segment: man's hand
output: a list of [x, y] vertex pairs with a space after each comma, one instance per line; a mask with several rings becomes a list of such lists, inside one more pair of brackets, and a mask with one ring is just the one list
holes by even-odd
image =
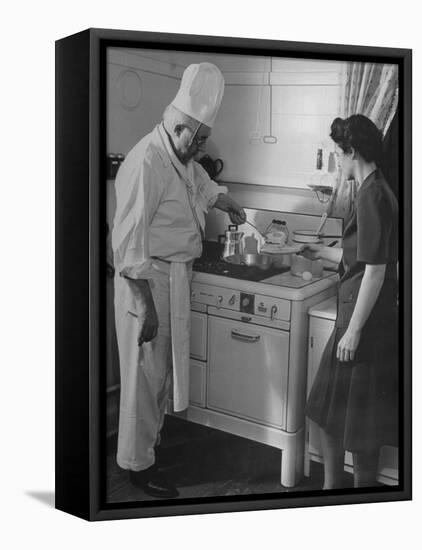
[[246, 220], [246, 215], [243, 210], [239, 206], [239, 210], [234, 209], [230, 209], [228, 212], [231, 222], [236, 225], [242, 225]]
[[142, 314], [138, 314], [138, 324], [139, 328], [138, 339], [138, 346], [140, 346], [145, 342], [149, 342], [155, 338], [157, 334], [159, 323], [157, 313], [154, 304], [152, 303], [144, 310]]
[[133, 294], [136, 306], [136, 310], [138, 321], [139, 330], [138, 335], [138, 345], [141, 346], [144, 342], [149, 342], [156, 337], [159, 325], [159, 321], [148, 280], [125, 278]]
[[229, 216], [232, 223], [239, 225], [245, 223], [246, 219], [246, 214], [242, 207], [237, 204], [228, 194], [219, 194], [218, 198], [214, 205], [214, 207], [228, 213]]

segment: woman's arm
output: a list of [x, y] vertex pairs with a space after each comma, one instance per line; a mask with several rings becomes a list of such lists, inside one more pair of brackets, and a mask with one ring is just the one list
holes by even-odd
[[353, 360], [360, 340], [361, 332], [376, 302], [383, 284], [385, 276], [386, 265], [371, 265], [367, 264], [365, 270], [359, 291], [355, 307], [347, 329], [339, 343], [337, 349], [337, 359], [345, 362]]
[[316, 244], [305, 244], [302, 248], [300, 252], [304, 257], [312, 260], [319, 259], [323, 259], [331, 262], [337, 264], [339, 264], [342, 258], [343, 252], [343, 248], [334, 248], [322, 245]]

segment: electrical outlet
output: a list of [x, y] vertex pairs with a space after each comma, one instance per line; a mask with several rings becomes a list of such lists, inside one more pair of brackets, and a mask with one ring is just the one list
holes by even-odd
[[254, 131], [249, 134], [249, 143], [252, 145], [258, 145], [262, 143], [261, 136], [259, 131]]

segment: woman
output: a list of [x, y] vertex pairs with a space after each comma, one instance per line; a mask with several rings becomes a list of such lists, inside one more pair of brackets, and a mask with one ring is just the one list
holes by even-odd
[[302, 254], [311, 259], [321, 258], [340, 264], [340, 278], [337, 319], [334, 331], [323, 354], [320, 367], [310, 393], [306, 409], [307, 416], [319, 425], [324, 463], [324, 489], [343, 487], [344, 450], [353, 452], [354, 476], [354, 487], [375, 486], [380, 446], [387, 444], [397, 444], [397, 383], [398, 357], [397, 298], [398, 208], [396, 200], [378, 167], [381, 161], [382, 147], [382, 134], [366, 116], [354, 115], [344, 120], [336, 117], [331, 126], [331, 136], [338, 150], [339, 163], [345, 178], [355, 180], [358, 190], [352, 214], [346, 225], [343, 236], [343, 248], [335, 249], [320, 245], [307, 245]]

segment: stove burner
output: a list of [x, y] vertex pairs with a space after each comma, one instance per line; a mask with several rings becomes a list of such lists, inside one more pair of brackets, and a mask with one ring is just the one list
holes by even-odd
[[230, 264], [221, 259], [222, 247], [217, 243], [209, 241], [204, 243], [203, 253], [201, 257], [195, 260], [193, 267], [194, 271], [224, 276], [237, 279], [248, 280], [256, 282], [266, 279], [275, 275], [281, 274], [289, 270], [288, 266], [278, 267], [274, 267], [264, 270], [257, 267], [244, 266], [240, 265]]

